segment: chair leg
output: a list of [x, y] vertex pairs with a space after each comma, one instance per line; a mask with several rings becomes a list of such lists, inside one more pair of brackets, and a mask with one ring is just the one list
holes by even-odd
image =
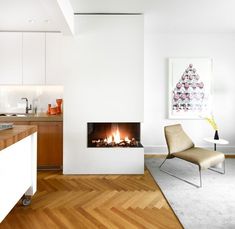
[[198, 188], [201, 188], [202, 186], [201, 171], [200, 166], [199, 169], [200, 185], [195, 184], [189, 181], [179, 177], [165, 170], [164, 170], [161, 168], [164, 163], [165, 163], [168, 158], [169, 157], [166, 157], [159, 167], [160, 171], [161, 171], [180, 180], [185, 182]]
[[200, 182], [200, 189], [202, 186], [202, 181], [201, 174], [201, 170], [199, 166], [199, 170]]
[[161, 167], [164, 163], [165, 163], [168, 158], [168, 156], [166, 156], [166, 157], [159, 167], [160, 169]]
[[225, 174], [225, 159], [223, 162], [223, 170], [221, 171], [211, 168], [207, 168], [210, 170], [221, 174]]
[[223, 173], [224, 172], [223, 174], [225, 174], [225, 158], [223, 164], [224, 169]]

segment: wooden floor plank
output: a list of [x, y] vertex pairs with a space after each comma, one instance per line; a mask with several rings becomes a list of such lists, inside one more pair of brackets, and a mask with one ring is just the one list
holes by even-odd
[[42, 229], [67, 228], [71, 229], [75, 228], [82, 229], [88, 228], [90, 229], [101, 228], [99, 229], [137, 228], [144, 229], [173, 228], [177, 229], [182, 227], [175, 215], [162, 194], [158, 186], [151, 176], [147, 169], [144, 175], [72, 175], [63, 175], [58, 171], [42, 171], [38, 172], [38, 190], [32, 199], [31, 205], [25, 207], [18, 203], [0, 225], [0, 229]]
[[[138, 220], [134, 219], [130, 216], [129, 215], [124, 213], [118, 209], [116, 208], [112, 208], [111, 210], [121, 217], [128, 221], [132, 224], [136, 226], [137, 228], [142, 229], [148, 229], [145, 227], [146, 226], [138, 222]], [[126, 210], [125, 212], [127, 212]]]

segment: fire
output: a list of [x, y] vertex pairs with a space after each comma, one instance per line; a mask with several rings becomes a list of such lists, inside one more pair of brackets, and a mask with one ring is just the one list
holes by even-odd
[[120, 137], [120, 133], [118, 127], [117, 127], [116, 131], [112, 134], [113, 136], [114, 142], [118, 144], [119, 142], [120, 144], [121, 138]]
[[125, 138], [125, 141], [128, 143], [132, 142], [131, 141], [128, 137], [127, 135]]
[[124, 141], [128, 143], [132, 142], [131, 141], [128, 137], [127, 135], [124, 139], [125, 140], [121, 139], [121, 137], [120, 132], [118, 127], [115, 128], [117, 129], [113, 131], [111, 135], [104, 139], [104, 142], [107, 142], [109, 144], [113, 142], [113, 143], [118, 144]]
[[[138, 147], [142, 145], [133, 137], [130, 138], [130, 140], [127, 134], [125, 137], [124, 133], [122, 133], [121, 134], [117, 125], [115, 125], [114, 127], [113, 125], [111, 132], [108, 133], [105, 138], [95, 139], [92, 140], [92, 145], [95, 147]], [[122, 134], [122, 136], [120, 135]]]
[[112, 143], [112, 136], [109, 136], [106, 140], [108, 144]]

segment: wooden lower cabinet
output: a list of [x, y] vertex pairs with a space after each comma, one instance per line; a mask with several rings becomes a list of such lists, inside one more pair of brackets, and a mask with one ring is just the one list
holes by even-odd
[[32, 125], [37, 125], [38, 129], [38, 155], [37, 160], [38, 158], [37, 164], [39, 169], [42, 168], [62, 168], [63, 158], [63, 126], [61, 122], [31, 122]]
[[38, 129], [37, 148], [37, 165], [38, 169], [62, 169], [63, 159], [63, 122], [40, 122], [32, 121], [30, 122], [14, 122], [14, 124], [23, 125], [37, 125]]

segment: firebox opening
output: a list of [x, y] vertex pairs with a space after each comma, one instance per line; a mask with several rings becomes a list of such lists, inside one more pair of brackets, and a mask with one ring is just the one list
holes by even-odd
[[89, 123], [87, 124], [87, 128], [88, 138], [87, 136], [88, 143], [88, 147], [143, 147], [140, 142], [140, 123]]

